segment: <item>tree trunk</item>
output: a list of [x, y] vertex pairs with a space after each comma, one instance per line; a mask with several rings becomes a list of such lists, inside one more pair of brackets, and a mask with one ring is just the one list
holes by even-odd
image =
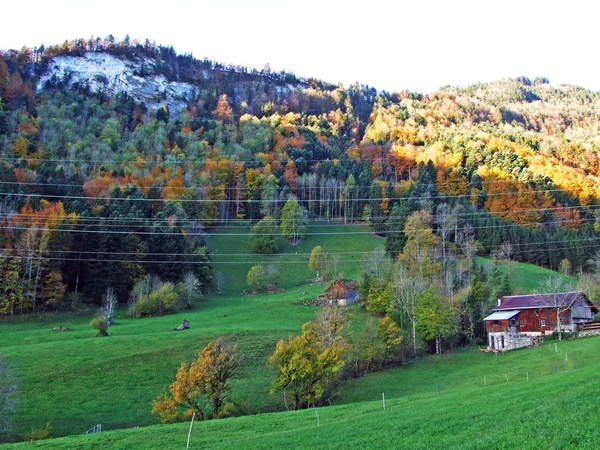
[[413, 349], [415, 356], [416, 354], [416, 320], [412, 320], [412, 329], [413, 345]]
[[436, 338], [436, 354], [441, 354], [441, 339], [439, 335], [437, 335]]

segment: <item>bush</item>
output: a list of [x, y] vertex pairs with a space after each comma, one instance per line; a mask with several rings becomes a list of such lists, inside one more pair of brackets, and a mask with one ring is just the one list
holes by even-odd
[[24, 441], [32, 441], [43, 440], [51, 438], [52, 431], [52, 427], [51, 422], [48, 422], [44, 428], [37, 429], [33, 429], [29, 432], [22, 435]]
[[252, 229], [252, 235], [253, 233], [252, 241], [254, 249], [257, 253], [270, 254], [277, 252], [280, 246], [279, 235], [280, 230], [277, 222], [273, 217], [267, 216], [257, 223]]
[[251, 267], [247, 275], [247, 284], [256, 290], [263, 290], [267, 283], [267, 276], [265, 272], [265, 268], [261, 265], [256, 265]]
[[172, 283], [164, 283], [157, 289], [147, 295], [142, 296], [133, 304], [132, 315], [137, 318], [146, 316], [159, 315], [166, 313], [171, 313], [177, 311], [177, 304], [178, 296], [174, 286]]
[[97, 333], [96, 337], [101, 337], [108, 336], [108, 332], [107, 331], [110, 325], [109, 321], [104, 317], [99, 315], [93, 318], [90, 323], [91, 327], [98, 330], [98, 335]]

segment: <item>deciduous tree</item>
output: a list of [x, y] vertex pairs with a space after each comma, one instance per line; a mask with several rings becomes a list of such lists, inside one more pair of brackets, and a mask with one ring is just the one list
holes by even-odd
[[237, 374], [240, 362], [237, 345], [232, 345], [223, 338], [210, 342], [205, 348], [200, 351], [197, 358], [190, 364], [183, 362], [178, 370], [175, 381], [169, 386], [169, 392], [163, 394], [153, 401], [152, 413], [158, 415], [163, 423], [172, 422], [178, 420], [187, 419], [195, 413], [197, 418], [201, 420], [217, 418], [227, 415], [227, 406], [231, 401], [230, 394], [232, 387], [230, 382]]
[[420, 294], [417, 300], [416, 313], [416, 328], [418, 333], [426, 340], [435, 340], [436, 348], [436, 354], [441, 354], [441, 344], [442, 338], [451, 336], [456, 330], [456, 315], [449, 303], [445, 301], [442, 297], [430, 290]]
[[300, 240], [305, 236], [306, 230], [306, 216], [303, 209], [295, 197], [290, 197], [287, 201], [282, 211], [281, 220], [281, 232], [283, 236], [291, 241], [293, 245], [297, 246]]
[[270, 254], [275, 253], [279, 250], [280, 230], [278, 223], [273, 217], [267, 216], [261, 220], [252, 227], [252, 241], [254, 249], [256, 252], [264, 254]]
[[295, 337], [290, 337], [288, 341], [279, 341], [273, 354], [269, 359], [270, 364], [277, 370], [277, 376], [271, 386], [271, 395], [283, 392], [285, 404], [290, 396], [292, 403], [291, 408], [295, 410], [317, 404], [322, 399], [328, 385], [336, 380], [344, 364], [344, 352], [346, 345], [344, 339], [326, 340], [327, 334], [323, 332], [315, 322], [307, 322], [302, 328], [302, 335]]

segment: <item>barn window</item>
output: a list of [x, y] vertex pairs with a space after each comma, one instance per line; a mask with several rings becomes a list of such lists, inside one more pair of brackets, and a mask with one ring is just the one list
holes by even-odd
[[497, 326], [501, 324], [500, 323], [498, 320], [494, 320], [493, 323], [493, 325]]
[[542, 326], [546, 326], [547, 324], [546, 320], [545, 318], [541, 318], [540, 321], [540, 325]]
[[520, 327], [524, 327], [525, 325], [525, 321], [522, 319], [520, 319], [519, 322]]

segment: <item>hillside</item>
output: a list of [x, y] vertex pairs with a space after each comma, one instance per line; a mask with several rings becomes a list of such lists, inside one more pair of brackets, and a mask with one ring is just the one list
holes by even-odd
[[[317, 409], [318, 423], [314, 410], [251, 416], [194, 424], [189, 448], [280, 448], [290, 446], [297, 448], [436, 448], [445, 447], [470, 449], [481, 448], [595, 448], [600, 444], [593, 397], [589, 393], [597, 389], [598, 360], [595, 356], [598, 338], [560, 342], [556, 353], [553, 345], [508, 353], [504, 355], [482, 354], [475, 349], [441, 357], [430, 357], [405, 369], [389, 371], [359, 381], [367, 385], [354, 400], [370, 400], [365, 402]], [[90, 436], [78, 436], [39, 442], [11, 445], [6, 448], [142, 448], [165, 449], [185, 445], [189, 424], [180, 424], [136, 429], [104, 432]], [[386, 411], [382, 408], [381, 391], [386, 392]], [[488, 384], [484, 386], [484, 375]]]
[[206, 234], [240, 224], [248, 226], [268, 215], [280, 220], [287, 199], [295, 196], [308, 217], [324, 220], [367, 221], [373, 231], [386, 238], [386, 250], [394, 255], [402, 250], [404, 220], [411, 212], [430, 210], [434, 232], [440, 234], [439, 207], [454, 225], [444, 237], [455, 244], [475, 238], [481, 254], [498, 254], [503, 243], [511, 243], [513, 259], [555, 269], [564, 261], [574, 271], [588, 270], [600, 236], [598, 213], [599, 144], [595, 133], [600, 122], [598, 94], [572, 86], [553, 86], [545, 79], [512, 79], [460, 88], [451, 86], [429, 94], [379, 92], [368, 85], [337, 86], [318, 80], [297, 78], [293, 73], [250, 70], [176, 54], [173, 48], [134, 41], [96, 38], [67, 41], [60, 46], [4, 52], [0, 59], [0, 146], [2, 193], [1, 232], [5, 263], [19, 265], [18, 275], [27, 281], [17, 311], [69, 306], [71, 300], [56, 298], [75, 291], [96, 303], [111, 285], [121, 302], [125, 302], [135, 282], [148, 273], [174, 283], [192, 271], [206, 290], [212, 278]]
[[[315, 318], [315, 307], [299, 305], [300, 300], [311, 300], [323, 292], [325, 284], [299, 286], [284, 284], [289, 292], [278, 294], [239, 296], [236, 292], [209, 296], [200, 301], [195, 310], [150, 319], [133, 319], [127, 316], [126, 308], [122, 308], [114, 319], [119, 324], [109, 329], [110, 338], [96, 339], [89, 323], [92, 311], [69, 313], [18, 316], [3, 320], [0, 329], [0, 351], [14, 366], [20, 383], [21, 401], [15, 417], [16, 435], [42, 427], [51, 419], [54, 435], [77, 434], [101, 422], [104, 430], [156, 424], [156, 418], [150, 415], [150, 403], [172, 380], [181, 361], [191, 360], [208, 341], [224, 335], [238, 343], [244, 356], [241, 377], [234, 381], [235, 392], [234, 399], [244, 413], [257, 413], [284, 409], [281, 400], [268, 392], [273, 373], [266, 363], [278, 340], [299, 333], [302, 324]], [[351, 382], [344, 388], [342, 397], [334, 403], [345, 403], [370, 400], [384, 384], [391, 397], [430, 389], [433, 378], [443, 376], [445, 386], [458, 387], [471, 382], [456, 366], [463, 366], [467, 371], [473, 363], [479, 367], [485, 359], [473, 358], [473, 351], [431, 359], [417, 374], [413, 368], [390, 370]], [[371, 315], [359, 308], [352, 308], [356, 330], [363, 328]], [[547, 274], [535, 274], [534, 268], [523, 264], [519, 270], [530, 270], [529, 283], [540, 283]], [[182, 334], [171, 331], [185, 317], [191, 322], [191, 329]], [[379, 246], [379, 239], [367, 235], [360, 238], [363, 245]], [[70, 332], [55, 332], [51, 329], [60, 324], [70, 327]], [[491, 385], [499, 380], [490, 367], [488, 377]], [[228, 276], [234, 288], [240, 284], [231, 270]], [[341, 248], [351, 252], [357, 242], [349, 241]], [[291, 282], [300, 273], [291, 272], [284, 281]], [[528, 359], [529, 352], [519, 352], [522, 358]], [[526, 291], [517, 285], [516, 290]]]
[[255, 254], [250, 238], [250, 227], [239, 227], [216, 229], [210, 236], [210, 244], [215, 272], [223, 272], [225, 283], [225, 292], [232, 295], [248, 288], [244, 274], [255, 264], [273, 265], [279, 270], [280, 280], [279, 284], [285, 288], [296, 291], [305, 288], [296, 286], [298, 283], [313, 279], [316, 273], [308, 268], [309, 257], [312, 249], [320, 244], [325, 251], [340, 254], [339, 271], [345, 278], [358, 279], [363, 261], [371, 251], [383, 248], [384, 240], [373, 236], [366, 225], [347, 225], [331, 223], [311, 222], [307, 229], [307, 235], [297, 247], [291, 245], [281, 238], [280, 251], [274, 255]]
[[[480, 376], [456, 369], [452, 362], [486, 371], [495, 363], [472, 349], [487, 339], [483, 321], [500, 297], [514, 293], [582, 289], [594, 304], [600, 305], [600, 93], [523, 77], [454, 88], [453, 85], [428, 93], [386, 92], [358, 83], [349, 86], [178, 55], [172, 47], [114, 37], [67, 40], [62, 45], [0, 52], [0, 352], [13, 365], [22, 391], [12, 439], [51, 421], [56, 435], [78, 433], [101, 422], [105, 429], [149, 426], [158, 422], [149, 412], [150, 403], [172, 380], [179, 364], [193, 358], [209, 341], [225, 336], [239, 345], [243, 360], [232, 416], [281, 411], [286, 407], [280, 397], [269, 396], [274, 369], [265, 364], [278, 342], [302, 332], [302, 325], [328, 309], [308, 306], [329, 285], [313, 281], [317, 275], [351, 279], [360, 283], [338, 283], [332, 299], [357, 299], [360, 305], [349, 307], [348, 324], [338, 317], [320, 317], [320, 327], [306, 344], [318, 343], [315, 353], [335, 347], [331, 372], [318, 378], [328, 385], [293, 405], [322, 406], [343, 381], [347, 389], [335, 402], [366, 402], [379, 397], [382, 383], [392, 396], [416, 395], [425, 408], [413, 418], [423, 422], [435, 412], [428, 407], [430, 384], [439, 373], [457, 389], [441, 397], [441, 415], [449, 425], [437, 424], [416, 445], [453, 445], [454, 439], [476, 442], [490, 414], [473, 386], [464, 383]], [[310, 413], [269, 416], [265, 428], [248, 417], [201, 425], [215, 430], [238, 427], [241, 447], [247, 444], [249, 423], [259, 429], [290, 426], [290, 437], [320, 444], [325, 432], [307, 429], [295, 435], [293, 418], [310, 421]], [[335, 419], [338, 436], [351, 427], [359, 443], [362, 435], [375, 447], [380, 412], [370, 417], [374, 404], [339, 406], [341, 413], [364, 407], [366, 431], [358, 427], [362, 414]], [[532, 418], [529, 408], [553, 382], [539, 379], [531, 392], [503, 385], [519, 415], [542, 427], [541, 417]], [[583, 382], [594, 366], [567, 366], [554, 380]], [[398, 436], [417, 435], [410, 409], [398, 408]], [[538, 438], [541, 446], [570, 447], [575, 441], [555, 433]], [[543, 399], [575, 415], [575, 405], [563, 406], [566, 398]], [[265, 436], [265, 446], [279, 446], [287, 434]], [[186, 317], [193, 327], [183, 334], [170, 331]], [[405, 367], [431, 353], [459, 352]], [[469, 427], [457, 404], [474, 408]], [[93, 318], [99, 336], [108, 328], [109, 338], [95, 339], [89, 321]], [[184, 427], [151, 428], [151, 433], [171, 433]], [[515, 353], [541, 359], [542, 349]], [[242, 295], [251, 272], [252, 295]], [[582, 387], [569, 391], [574, 400], [581, 400]], [[68, 325], [70, 332], [51, 332], [55, 325]], [[206, 436], [208, 445], [219, 445], [221, 437]], [[499, 403], [500, 386], [489, 387]], [[391, 405], [403, 405], [404, 397], [391, 401]], [[527, 443], [523, 426], [518, 439]]]

